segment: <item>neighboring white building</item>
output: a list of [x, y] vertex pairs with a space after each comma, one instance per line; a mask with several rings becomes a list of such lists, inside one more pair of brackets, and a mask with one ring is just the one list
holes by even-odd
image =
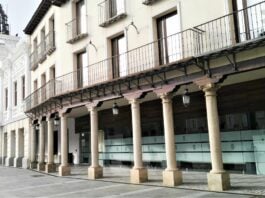
[[0, 115], [1, 141], [2, 164], [9, 166], [22, 167], [27, 168], [28, 166], [29, 147], [27, 142], [29, 138], [29, 120], [24, 113], [24, 100], [30, 92], [30, 85], [29, 54], [28, 56], [29, 48], [27, 42], [22, 40], [18, 37], [7, 35], [0, 35], [0, 106]]

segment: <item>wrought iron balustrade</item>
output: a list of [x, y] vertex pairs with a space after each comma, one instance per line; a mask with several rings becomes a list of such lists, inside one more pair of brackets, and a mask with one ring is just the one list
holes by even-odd
[[78, 18], [76, 18], [67, 23], [66, 22], [67, 36], [67, 42], [69, 43], [73, 43], [78, 40], [87, 36], [87, 16], [83, 15]]
[[51, 31], [46, 35], [45, 39], [46, 47], [46, 53], [50, 55], [55, 49], [56, 48], [55, 45], [55, 32], [53, 31]]
[[46, 59], [46, 43], [44, 39], [43, 41], [41, 41], [37, 48], [38, 54], [38, 62], [41, 63]]
[[[192, 28], [155, 41], [131, 50], [117, 56], [114, 56], [80, 69], [56, 78], [55, 80], [49, 81], [45, 87], [42, 87], [30, 95], [27, 99], [26, 111], [42, 103], [41, 96], [42, 89], [45, 89], [47, 99], [85, 88], [95, 86], [95, 85], [126, 77], [151, 70], [160, 68], [160, 66], [168, 66], [176, 63], [184, 59], [192, 57], [198, 57], [208, 53], [218, 52], [240, 43], [248, 43], [248, 41], [256, 40], [260, 38], [265, 38], [265, 2], [261, 2], [247, 8], [210, 21]], [[247, 28], [243, 28], [235, 24], [242, 23], [242, 16], [248, 14], [248, 24], [253, 23]]]
[[99, 24], [101, 27], [105, 27], [126, 16], [126, 7], [125, 0], [104, 0], [104, 1], [98, 4], [99, 12]]
[[31, 70], [33, 70], [37, 67], [38, 63], [38, 54], [36, 50], [35, 50], [31, 53], [30, 58], [30, 62]]

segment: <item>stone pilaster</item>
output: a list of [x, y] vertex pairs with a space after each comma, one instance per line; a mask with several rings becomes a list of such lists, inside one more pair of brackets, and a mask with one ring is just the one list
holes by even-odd
[[40, 119], [39, 134], [39, 157], [37, 166], [37, 170], [40, 171], [45, 171], [45, 161], [44, 163], [45, 157], [45, 121], [42, 121], [42, 119]]
[[21, 139], [22, 134], [19, 128], [18, 130], [17, 128], [16, 133], [16, 141], [15, 139], [16, 143], [15, 154], [14, 163], [14, 167], [22, 167], [22, 159], [23, 157], [21, 151], [20, 152], [21, 146]]
[[35, 128], [36, 126], [32, 124], [30, 125], [31, 129], [31, 137], [30, 141], [31, 147], [30, 146], [31, 151], [30, 154], [30, 169], [35, 169], [37, 168], [36, 153], [36, 128]]
[[46, 165], [45, 166], [45, 172], [48, 173], [55, 172], [56, 170], [56, 165], [54, 163], [54, 118], [51, 118], [49, 114], [47, 121], [48, 120], [48, 138], [47, 137], [48, 143], [48, 161]]

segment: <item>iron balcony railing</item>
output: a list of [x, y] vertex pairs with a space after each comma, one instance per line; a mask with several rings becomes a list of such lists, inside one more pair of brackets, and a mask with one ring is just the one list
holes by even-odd
[[104, 0], [104, 1], [98, 4], [99, 12], [99, 25], [103, 27], [107, 26], [112, 23], [126, 16], [126, 7], [125, 0]]
[[31, 53], [30, 58], [30, 62], [31, 70], [33, 70], [37, 67], [38, 63], [38, 55], [37, 50], [35, 50]]
[[85, 15], [83, 15], [79, 17], [74, 19], [67, 23], [66, 22], [67, 36], [67, 41], [68, 43], [72, 43], [81, 38], [87, 36], [87, 16]]
[[41, 41], [37, 48], [38, 54], [38, 62], [41, 63], [45, 60], [46, 56], [46, 46], [45, 39]]
[[46, 53], [50, 55], [55, 49], [55, 33], [54, 31], [50, 31], [46, 36], [45, 38], [46, 48]]
[[[121, 78], [163, 66], [169, 65], [186, 58], [201, 56], [206, 53], [210, 53], [223, 50], [236, 44], [259, 38], [265, 37], [265, 1], [242, 10], [237, 11], [219, 18], [186, 30], [147, 44], [119, 55], [111, 57], [78, 70], [56, 78], [34, 92], [26, 100], [26, 112], [48, 99], [54, 97], [97, 84]], [[246, 14], [248, 15], [248, 29], [243, 21]], [[47, 97], [41, 98], [44, 91]]]

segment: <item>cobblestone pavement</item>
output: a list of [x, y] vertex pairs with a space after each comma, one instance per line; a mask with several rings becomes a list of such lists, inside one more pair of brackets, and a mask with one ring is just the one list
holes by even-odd
[[[72, 168], [73, 174], [69, 177], [57, 177], [54, 175], [50, 175], [36, 172], [36, 171], [21, 169], [0, 166], [0, 198], [38, 197], [38, 198], [61, 197], [65, 198], [70, 197], [78, 198], [87, 197], [101, 197], [112, 198], [135, 197], [139, 198], [142, 197], [147, 198], [149, 197], [160, 198], [164, 197], [169, 198], [177, 197], [194, 198], [214, 198], [212, 197], [251, 198], [258, 197], [260, 196], [238, 194], [228, 193], [217, 193], [199, 190], [182, 189], [197, 185], [206, 186], [205, 182], [199, 185], [200, 180], [196, 177], [206, 174], [192, 173], [184, 173], [184, 180], [185, 184], [180, 187], [182, 188], [168, 188], [160, 186], [161, 182], [155, 179], [161, 177], [161, 171], [155, 170], [150, 171], [151, 182], [146, 185], [134, 185], [123, 183], [129, 177], [125, 175], [130, 172], [128, 168], [109, 168], [105, 169], [105, 176], [103, 180], [110, 180], [111, 181], [102, 181], [102, 180], [94, 181], [87, 180], [86, 173], [87, 167], [82, 167]], [[189, 180], [194, 180], [194, 183], [188, 183]], [[200, 178], [205, 180], [205, 176]], [[247, 180], [243, 181], [247, 183]]]

